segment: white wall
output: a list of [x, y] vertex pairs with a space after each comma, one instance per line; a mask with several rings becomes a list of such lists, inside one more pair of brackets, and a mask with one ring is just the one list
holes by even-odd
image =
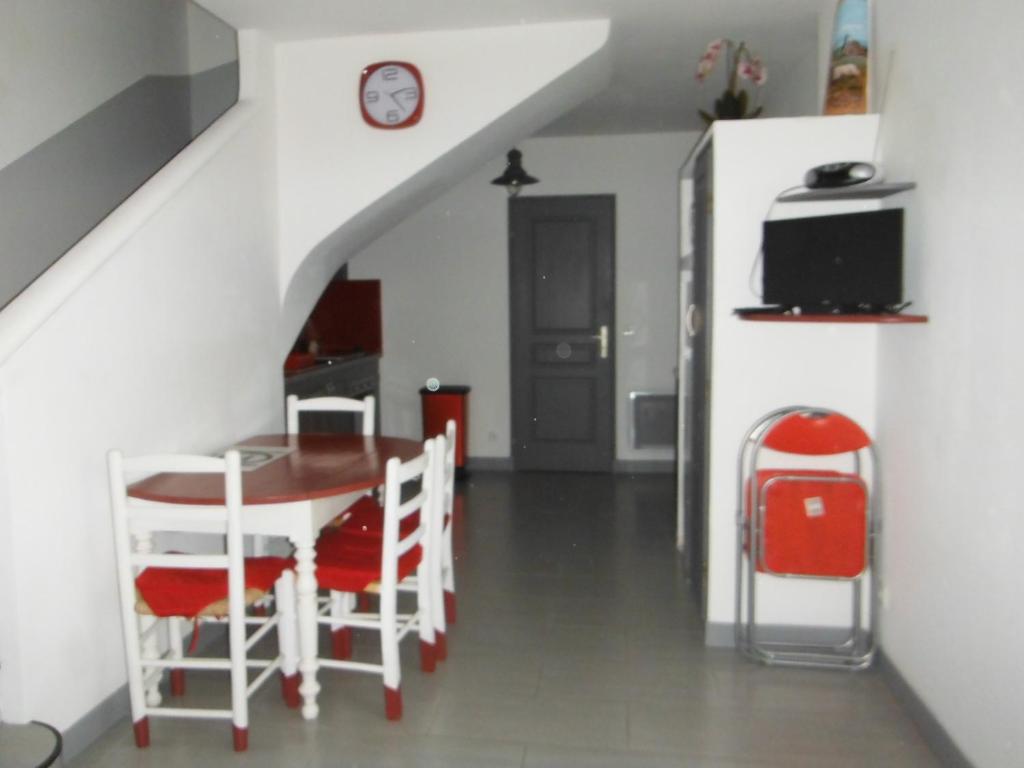
[[[469, 453], [477, 457], [509, 457], [510, 431], [507, 194], [488, 182], [504, 170], [505, 154], [494, 158], [455, 188], [431, 202], [358, 254], [350, 264], [350, 277], [381, 277], [384, 303], [383, 430], [414, 437], [421, 433], [418, 389], [432, 376], [446, 383], [471, 385]], [[616, 433], [618, 459], [672, 458], [672, 450], [632, 449], [628, 444], [628, 395], [631, 390], [674, 392], [677, 290], [676, 258], [678, 198], [675, 172], [696, 134], [650, 134], [625, 136], [533, 139], [521, 143], [525, 167], [542, 182], [523, 190], [523, 195], [615, 194], [616, 198]]]
[[886, 653], [976, 766], [991, 768], [1021, 764], [1023, 751], [1024, 671], [1018, 642], [1024, 634], [1024, 580], [1019, 547], [1024, 538], [1024, 515], [1017, 485], [1024, 451], [1020, 432], [1024, 419], [1024, 359], [1021, 342], [1024, 314], [1019, 288], [1024, 281], [1020, 228], [1020, 138], [1024, 133], [1024, 102], [1017, 78], [1006, 74], [1007, 52], [1015, 50], [1024, 24], [1024, 6], [1004, 0], [936, 6], [923, 0], [875, 4], [881, 53], [897, 52], [886, 111], [882, 118], [882, 152], [891, 176], [916, 180], [919, 189], [907, 196], [907, 294], [932, 319], [919, 335], [886, 334], [880, 341], [878, 430], [887, 466], [885, 562], [889, 604], [882, 620]]
[[[285, 319], [278, 341], [282, 356], [290, 346], [327, 281], [348, 257], [490, 156], [601, 90], [608, 82], [607, 24], [606, 20], [482, 29], [288, 42], [278, 45], [279, 202], [281, 211], [280, 270]], [[365, 125], [358, 108], [359, 73], [367, 64], [388, 59], [408, 60], [419, 67], [424, 79], [424, 115], [414, 128], [382, 131]], [[530, 66], [522, 66], [521, 50], [530, 49]]]

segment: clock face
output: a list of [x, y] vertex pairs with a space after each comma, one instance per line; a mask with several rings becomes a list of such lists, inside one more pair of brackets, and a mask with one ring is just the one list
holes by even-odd
[[362, 71], [360, 86], [360, 101], [363, 118], [372, 127], [391, 129], [408, 127], [418, 123], [423, 111], [424, 99], [422, 77], [417, 67], [407, 62], [389, 61], [370, 65]]

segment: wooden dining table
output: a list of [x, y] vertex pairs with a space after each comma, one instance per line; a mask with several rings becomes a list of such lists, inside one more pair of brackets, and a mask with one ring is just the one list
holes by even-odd
[[[387, 460], [395, 457], [404, 462], [422, 453], [423, 443], [407, 439], [345, 434], [308, 433], [295, 435], [279, 434], [256, 435], [230, 447], [241, 451], [243, 496], [242, 524], [244, 534], [285, 537], [293, 544], [296, 567], [296, 610], [298, 623], [300, 687], [303, 717], [310, 720], [318, 716], [317, 585], [315, 570], [315, 545], [320, 529], [369, 490], [384, 483]], [[128, 490], [130, 496], [158, 503], [209, 506], [225, 504], [223, 478], [215, 475], [160, 474], [134, 484]]]

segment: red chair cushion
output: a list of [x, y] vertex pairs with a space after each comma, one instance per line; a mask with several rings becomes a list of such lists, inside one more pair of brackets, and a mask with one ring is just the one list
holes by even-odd
[[[339, 533], [323, 535], [317, 545], [316, 576], [319, 586], [328, 590], [356, 593], [366, 591], [381, 580], [382, 551], [379, 540], [373, 547], [365, 541], [346, 542], [344, 534], [338, 529]], [[422, 559], [422, 548], [417, 545], [400, 557], [398, 564], [398, 582], [414, 572]]]
[[[772, 573], [840, 578], [854, 578], [866, 568], [867, 496], [858, 476], [825, 470], [766, 469], [757, 471], [760, 503], [765, 507], [763, 522], [764, 552], [757, 555], [757, 570]], [[750, 516], [750, 490], [748, 482], [746, 508], [748, 520]], [[786, 479], [795, 474], [807, 479]]]
[[381, 528], [383, 521], [383, 508], [373, 496], [364, 495], [346, 509], [342, 516], [343, 523], [348, 524]]
[[383, 508], [376, 499], [371, 496], [363, 496], [343, 513], [340, 528], [347, 528], [352, 535], [367, 535], [379, 538], [382, 533], [383, 523]]
[[[199, 569], [151, 567], [146, 569], [136, 578], [137, 608], [139, 612], [163, 617], [172, 616], [195, 617], [199, 615], [223, 616], [227, 614], [228, 580], [226, 569]], [[253, 603], [269, 591], [285, 569], [294, 568], [295, 562], [292, 558], [273, 557], [245, 558], [246, 604]]]
[[[383, 533], [383, 509], [377, 501], [369, 496], [364, 496], [356, 502], [344, 513], [342, 522], [338, 529], [346, 531], [349, 538], [362, 537], [373, 539], [379, 539]], [[400, 537], [404, 538], [412, 533], [419, 524], [419, 516], [417, 512], [403, 519], [400, 524]]]
[[325, 528], [321, 533], [316, 543], [316, 556], [317, 562], [330, 558], [337, 558], [343, 556], [347, 550], [354, 548], [368, 549], [379, 553], [381, 546], [381, 539], [380, 534], [376, 537], [352, 535], [351, 531], [346, 530], [344, 526], [332, 528]]

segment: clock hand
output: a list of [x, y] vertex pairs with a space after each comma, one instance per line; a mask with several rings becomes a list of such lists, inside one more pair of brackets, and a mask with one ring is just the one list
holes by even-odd
[[404, 112], [407, 111], [405, 106], [395, 97], [395, 94], [401, 93], [407, 89], [404, 88], [388, 93], [389, 98]]

